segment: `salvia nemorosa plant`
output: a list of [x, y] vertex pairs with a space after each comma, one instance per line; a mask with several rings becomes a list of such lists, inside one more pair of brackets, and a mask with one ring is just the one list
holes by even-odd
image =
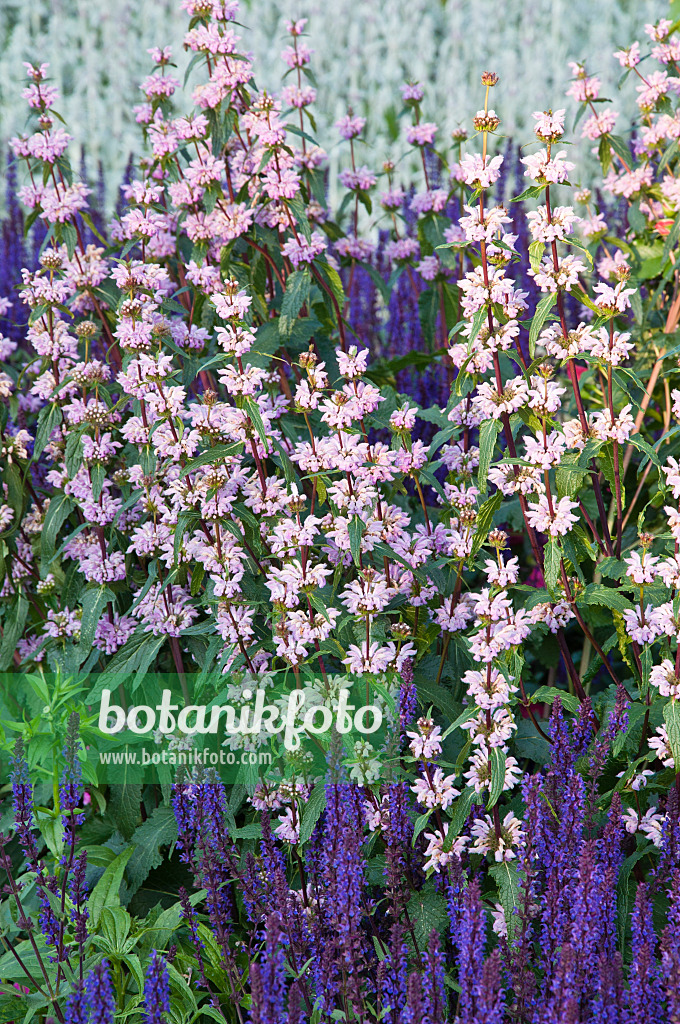
[[[13, 825], [1, 843], [5, 885], [3, 998], [46, 1019], [262, 1022], [638, 1022], [677, 1018], [680, 699], [680, 470], [678, 361], [680, 197], [680, 45], [667, 18], [647, 27], [652, 52], [636, 44], [615, 54], [638, 93], [639, 118], [631, 132], [614, 133], [616, 116], [584, 65], [574, 65], [570, 96], [578, 106], [572, 130], [597, 146], [605, 178], [568, 201], [567, 110], [536, 110], [534, 139], [520, 150], [526, 217], [519, 217], [499, 114], [503, 84], [487, 70], [471, 128], [444, 142], [417, 82], [403, 88], [404, 143], [422, 159], [422, 184], [400, 181], [398, 155], [378, 170], [364, 163], [363, 119], [349, 110], [337, 125], [346, 160], [341, 207], [328, 209], [325, 154], [312, 137], [315, 90], [303, 20], [290, 22], [281, 96], [260, 91], [236, 31], [237, 4], [228, 0], [186, 0], [194, 109], [181, 114], [170, 51], [156, 48], [138, 115], [148, 145], [111, 224], [99, 227], [88, 211], [89, 186], [72, 168], [46, 65], [26, 65], [34, 130], [11, 141], [28, 227], [43, 225], [38, 269], [24, 269], [19, 296], [26, 310], [22, 338], [4, 340], [0, 417], [1, 670], [13, 669], [2, 718], [20, 738], [12, 754]], [[178, 676], [187, 702], [215, 677], [244, 717], [252, 688], [285, 672], [322, 707], [339, 710], [348, 678], [375, 687], [389, 729], [353, 742], [333, 733], [321, 769], [308, 752], [282, 748], [269, 771], [231, 786], [195, 767], [183, 777], [108, 786], [90, 754], [102, 736], [93, 709], [100, 694], [125, 677], [142, 693], [150, 671]], [[243, 729], [224, 738], [231, 755], [251, 754], [261, 736]], [[173, 736], [176, 749], [193, 749], [197, 728]], [[135, 717], [120, 710], [128, 738], [140, 731]]]

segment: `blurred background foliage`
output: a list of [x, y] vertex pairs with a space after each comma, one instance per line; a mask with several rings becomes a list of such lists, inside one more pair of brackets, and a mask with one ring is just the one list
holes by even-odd
[[[616, 96], [620, 68], [611, 56], [613, 50], [641, 36], [644, 24], [667, 13], [662, 0], [335, 0], [245, 0], [243, 40], [256, 57], [260, 88], [274, 89], [280, 81], [286, 19], [306, 16], [319, 95], [314, 107], [319, 141], [329, 153], [332, 189], [340, 151], [332, 124], [349, 106], [369, 119], [366, 134], [369, 151], [360, 155], [361, 161], [378, 168], [386, 157], [397, 159], [407, 151], [396, 115], [400, 105], [399, 86], [407, 79], [427, 83], [425, 111], [450, 132], [478, 106], [480, 72], [489, 67], [502, 77], [495, 97], [504, 132], [518, 141], [531, 136], [531, 112], [539, 107], [567, 105], [563, 98], [569, 75], [566, 61], [589, 59], [589, 71], [601, 76], [605, 90], [627, 118], [635, 113], [635, 90]], [[93, 178], [102, 162], [108, 208], [112, 209], [130, 152], [139, 153], [141, 136], [131, 108], [142, 100], [138, 85], [151, 68], [147, 47], [172, 45], [182, 81], [188, 59], [181, 46], [186, 19], [176, 0], [13, 0], [0, 0], [0, 148], [10, 136], [25, 129], [25, 104], [18, 98], [24, 83], [23, 60], [47, 61], [63, 97], [60, 110], [73, 137], [85, 149], [87, 169]], [[589, 147], [581, 145], [577, 168], [583, 176]], [[408, 181], [411, 168], [404, 166], [401, 172]]]

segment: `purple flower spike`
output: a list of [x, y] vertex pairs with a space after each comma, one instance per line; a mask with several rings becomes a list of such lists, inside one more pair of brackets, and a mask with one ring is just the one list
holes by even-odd
[[153, 949], [149, 968], [146, 973], [144, 989], [144, 1001], [146, 1013], [146, 1021], [150, 1024], [163, 1024], [163, 1014], [170, 1011], [170, 995], [168, 971], [166, 961]]

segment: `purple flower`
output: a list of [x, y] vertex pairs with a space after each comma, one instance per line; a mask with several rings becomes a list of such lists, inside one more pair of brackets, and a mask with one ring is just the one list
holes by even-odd
[[505, 999], [501, 973], [501, 959], [499, 951], [495, 948], [484, 963], [478, 997], [478, 1015], [476, 1019], [487, 1024], [503, 1024], [504, 1019]]
[[67, 1000], [64, 1010], [64, 1024], [88, 1024], [88, 1015], [85, 994], [83, 988], [79, 985], [70, 995]]
[[87, 922], [89, 915], [86, 903], [87, 895], [85, 884], [85, 875], [87, 864], [87, 851], [83, 850], [77, 857], [70, 875], [70, 893], [73, 904], [71, 919], [74, 925], [74, 937], [77, 943], [83, 945], [87, 937]]
[[628, 1009], [628, 1024], [662, 1024], [666, 1019], [662, 1011], [662, 997], [658, 966], [655, 959], [656, 938], [653, 927], [652, 908], [648, 898], [646, 887], [642, 882], [638, 887], [631, 920], [632, 954], [629, 978]]
[[403, 1009], [401, 1016], [401, 1024], [419, 1024], [426, 1019], [423, 1007], [422, 986], [420, 974], [414, 970], [409, 977], [407, 987], [406, 1004]]
[[392, 925], [390, 931], [390, 951], [385, 960], [385, 972], [383, 985], [380, 994], [382, 1005], [385, 1012], [384, 1020], [390, 1024], [401, 1024], [401, 1011], [407, 1000], [408, 972], [408, 952], [404, 936], [405, 928], [398, 918]]
[[258, 1024], [282, 1024], [284, 1017], [285, 985], [285, 958], [282, 944], [281, 921], [277, 914], [270, 914], [266, 922], [266, 945], [262, 963], [258, 970], [258, 983], [252, 988], [253, 1002], [252, 1020]]
[[73, 843], [75, 839], [75, 827], [83, 822], [84, 815], [74, 813], [79, 804], [83, 793], [82, 784], [82, 771], [78, 755], [80, 744], [79, 728], [80, 724], [80, 718], [77, 712], [73, 712], [68, 720], [66, 741], [63, 753], [65, 764], [62, 774], [59, 792], [62, 815], [64, 822], [64, 838], [66, 843]]
[[482, 971], [484, 962], [485, 920], [481, 900], [479, 881], [473, 879], [462, 894], [461, 907], [453, 937], [458, 953], [457, 964], [460, 989], [459, 1010], [460, 1024], [472, 1024], [476, 1021], [478, 997], [482, 980]]
[[624, 977], [620, 953], [615, 953], [610, 960], [603, 956], [599, 959], [598, 971], [597, 992], [592, 1005], [592, 1019], [600, 1024], [624, 1024], [626, 1019]]
[[185, 863], [192, 864], [195, 841], [196, 817], [196, 787], [181, 781], [173, 786], [172, 805], [178, 829], [178, 835], [177, 846], [180, 851], [180, 859]]
[[170, 1011], [170, 996], [168, 972], [166, 963], [156, 950], [152, 950], [150, 964], [145, 976], [144, 993], [144, 1002], [146, 1013], [146, 1021], [150, 1024], [163, 1024], [163, 1014]]
[[101, 964], [97, 965], [89, 975], [85, 984], [85, 997], [89, 1012], [88, 1024], [113, 1024], [114, 1015], [116, 1010], [111, 980], [110, 970], [108, 962], [104, 960]]
[[667, 1001], [667, 1016], [669, 1020], [680, 1019], [680, 870], [676, 869], [669, 890], [670, 908], [668, 916], [668, 922], [664, 930], [661, 942], [661, 961], [662, 975]]
[[446, 1019], [446, 997], [444, 960], [441, 949], [439, 936], [434, 928], [430, 934], [427, 951], [422, 957], [424, 966], [423, 981], [423, 1020], [430, 1024], [443, 1024]]
[[16, 742], [11, 763], [12, 770], [11, 775], [14, 809], [15, 826], [19, 843], [23, 851], [30, 868], [35, 871], [39, 871], [39, 857], [37, 845], [32, 830], [34, 826], [33, 803], [33, 788], [24, 751], [23, 738], [19, 737]]

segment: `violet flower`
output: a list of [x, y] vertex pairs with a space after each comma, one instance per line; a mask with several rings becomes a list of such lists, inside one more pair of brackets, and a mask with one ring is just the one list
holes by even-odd
[[146, 1014], [145, 1020], [150, 1024], [163, 1024], [163, 1014], [170, 1011], [170, 994], [168, 970], [165, 960], [154, 949], [151, 955], [150, 964], [145, 976], [144, 993], [144, 1003]]

